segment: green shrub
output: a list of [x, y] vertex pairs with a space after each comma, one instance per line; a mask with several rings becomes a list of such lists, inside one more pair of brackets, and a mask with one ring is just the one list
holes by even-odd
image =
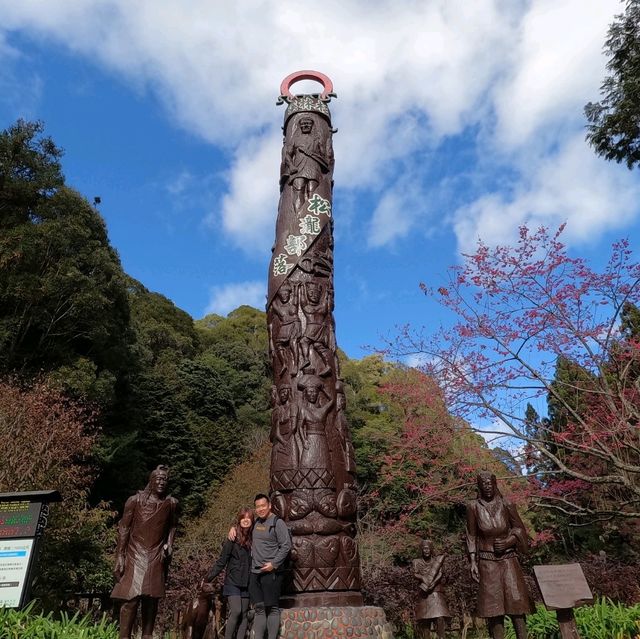
[[78, 612], [71, 617], [65, 613], [61, 613], [58, 619], [54, 619], [52, 613], [45, 615], [32, 613], [33, 606], [31, 605], [21, 612], [12, 609], [0, 608], [0, 639], [117, 639], [118, 632], [115, 624], [111, 622], [104, 615], [100, 622], [96, 623], [88, 616], [82, 617]]
[[[586, 606], [578, 608], [574, 611], [578, 631], [581, 637], [591, 639], [632, 639], [640, 636], [640, 604], [629, 606], [614, 602], [607, 598], [598, 599], [592, 606]], [[538, 605], [536, 612], [527, 617], [527, 628], [530, 639], [560, 639], [560, 634], [555, 612], [546, 610], [544, 606]], [[507, 639], [515, 639], [515, 633], [510, 622], [507, 620], [506, 635]]]

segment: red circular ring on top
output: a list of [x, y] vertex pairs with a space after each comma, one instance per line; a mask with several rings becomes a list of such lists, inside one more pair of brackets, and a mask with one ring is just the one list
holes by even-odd
[[292, 100], [294, 97], [290, 91], [291, 86], [295, 83], [302, 80], [311, 80], [319, 82], [323, 85], [323, 91], [320, 95], [321, 99], [327, 99], [332, 92], [333, 94], [333, 84], [329, 77], [319, 72], [311, 70], [302, 70], [288, 75], [282, 82], [280, 88], [280, 94]]

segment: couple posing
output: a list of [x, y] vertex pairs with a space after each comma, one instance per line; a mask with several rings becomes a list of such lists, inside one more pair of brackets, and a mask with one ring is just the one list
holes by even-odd
[[247, 613], [250, 600], [255, 610], [251, 639], [264, 639], [266, 629], [268, 639], [277, 639], [280, 621], [279, 599], [283, 580], [282, 567], [291, 549], [291, 538], [286, 523], [272, 512], [270, 498], [261, 492], [254, 499], [255, 512], [248, 508], [242, 508], [237, 515], [236, 522], [230, 531], [219, 558], [205, 578], [209, 583], [226, 567], [226, 575], [222, 594], [227, 597], [228, 616], [225, 631], [225, 639], [245, 639], [248, 622]]

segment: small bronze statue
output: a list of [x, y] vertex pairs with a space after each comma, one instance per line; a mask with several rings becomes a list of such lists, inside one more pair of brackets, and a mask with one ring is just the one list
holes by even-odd
[[195, 598], [187, 608], [182, 621], [182, 639], [203, 639], [205, 635], [206, 630], [209, 620], [209, 614], [212, 609], [215, 611], [219, 608], [214, 600], [214, 585], [203, 580], [200, 584]]
[[118, 539], [114, 575], [117, 582], [111, 594], [111, 598], [123, 601], [120, 611], [120, 639], [130, 639], [139, 604], [141, 603], [142, 627], [142, 639], [152, 639], [159, 600], [164, 596], [168, 565], [170, 561], [177, 522], [177, 499], [167, 495], [168, 471], [167, 466], [158, 466], [151, 474], [146, 488], [127, 500], [118, 528]]
[[503, 498], [497, 487], [496, 476], [488, 472], [482, 472], [477, 475], [478, 498], [467, 505], [467, 523], [466, 527], [467, 545], [470, 558], [472, 578], [479, 583], [477, 610], [478, 617], [487, 618], [491, 639], [504, 639], [504, 616], [509, 615], [512, 619], [517, 639], [527, 639], [525, 615], [531, 613], [534, 609], [517, 556], [517, 550], [524, 554], [528, 548], [527, 532], [515, 506]]
[[438, 639], [444, 639], [445, 635], [446, 620], [451, 617], [444, 595], [442, 581], [445, 555], [433, 555], [433, 543], [426, 538], [421, 544], [422, 558], [413, 560], [413, 573], [420, 582], [419, 587], [419, 597], [416, 607], [415, 614], [418, 627], [418, 639], [429, 639], [431, 635], [431, 626], [435, 626], [436, 635]]

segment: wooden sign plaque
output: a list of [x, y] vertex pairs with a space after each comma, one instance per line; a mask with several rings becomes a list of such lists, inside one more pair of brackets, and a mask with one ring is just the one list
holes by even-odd
[[534, 566], [534, 574], [547, 609], [556, 611], [562, 639], [580, 639], [573, 613], [573, 608], [592, 603], [593, 596], [580, 565], [576, 564]]

